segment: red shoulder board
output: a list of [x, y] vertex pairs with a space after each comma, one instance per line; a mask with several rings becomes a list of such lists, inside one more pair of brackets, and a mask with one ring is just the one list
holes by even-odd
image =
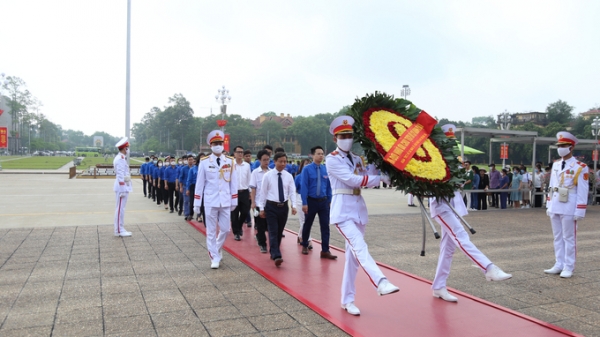
[[338, 151], [334, 151], [329, 154], [334, 155], [336, 155], [340, 153]]
[[124, 159], [125, 158], [122, 154], [121, 158]]
[[587, 165], [584, 163], [578, 161], [577, 164], [578, 164], [582, 167], [586, 167]]

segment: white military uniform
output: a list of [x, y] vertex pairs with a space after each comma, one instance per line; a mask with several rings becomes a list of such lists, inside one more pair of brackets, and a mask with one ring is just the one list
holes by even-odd
[[[205, 222], [207, 229], [207, 247], [210, 258], [212, 262], [220, 262], [222, 258], [220, 252], [230, 228], [230, 219], [231, 211], [237, 206], [238, 200], [238, 189], [237, 174], [233, 174], [233, 158], [222, 154], [219, 156], [212, 154], [201, 159], [198, 169], [194, 200], [194, 207], [200, 207], [202, 202], [201, 198], [204, 197], [205, 217]], [[218, 237], [217, 234], [217, 224], [219, 229]], [[220, 163], [216, 162], [218, 157]]]
[[[561, 169], [563, 160], [558, 161], [553, 164], [549, 185], [550, 191], [547, 202], [548, 213], [551, 221], [554, 237], [555, 263], [555, 267], [560, 270], [573, 271], [575, 266], [576, 256], [576, 240], [577, 222], [574, 217], [584, 218], [586, 213], [588, 190], [589, 169], [584, 163], [578, 162], [575, 158], [571, 157], [565, 161], [565, 168]], [[568, 188], [568, 198], [567, 202], [560, 202], [558, 188]]]
[[[326, 156], [326, 166], [330, 181], [333, 195], [330, 213], [330, 223], [334, 225], [345, 239], [346, 250], [345, 255], [345, 265], [342, 284], [342, 306], [355, 300], [355, 279], [359, 264], [367, 274], [373, 286], [377, 287], [380, 281], [385, 277], [369, 253], [367, 245], [364, 239], [365, 228], [368, 221], [368, 215], [366, 205], [361, 193], [361, 188], [379, 186], [381, 178], [377, 175], [367, 175], [366, 167], [360, 157], [350, 152], [348, 154], [338, 149]], [[352, 156], [352, 162], [347, 157]]]
[[[464, 229], [459, 219], [449, 206], [446, 201], [440, 199], [439, 201], [435, 198], [430, 198], [430, 208], [431, 218], [435, 219], [441, 227], [442, 231], [442, 235], [440, 245], [440, 252], [435, 277], [432, 284], [432, 289], [436, 290], [446, 287], [446, 281], [449, 275], [453, 256], [456, 247], [460, 248], [470, 260], [471, 259], [484, 273], [492, 262], [471, 242], [468, 234]], [[461, 192], [455, 191], [455, 196], [449, 201], [460, 216], [464, 216], [468, 214], [465, 204], [460, 193]]]
[[[127, 232], [124, 228], [124, 215], [129, 193], [132, 192], [132, 184], [130, 174], [129, 166], [125, 155], [121, 153], [118, 153], [113, 160], [113, 165], [116, 177], [113, 187], [116, 197], [116, 205], [114, 219], [114, 232], [115, 236], [119, 236], [122, 234]], [[122, 146], [128, 146], [127, 138], [123, 138], [117, 145], [117, 147]]]

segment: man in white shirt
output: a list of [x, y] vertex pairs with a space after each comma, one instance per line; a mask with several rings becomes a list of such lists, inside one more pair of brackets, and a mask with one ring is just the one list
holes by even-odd
[[116, 206], [114, 220], [114, 236], [127, 237], [133, 235], [124, 229], [124, 215], [129, 193], [132, 191], [132, 185], [129, 167], [126, 159], [129, 152], [129, 147], [128, 138], [126, 137], [120, 140], [116, 145], [119, 151], [119, 152], [115, 157], [113, 163], [116, 178], [114, 184], [113, 189], [116, 194]]
[[234, 165], [234, 171], [238, 179], [238, 204], [231, 214], [231, 225], [235, 240], [240, 241], [243, 234], [243, 226], [250, 208], [250, 195], [249, 191], [250, 175], [250, 165], [243, 160], [244, 149], [240, 146], [236, 146], [234, 149], [234, 156], [235, 160]]
[[258, 200], [258, 206], [260, 210], [260, 217], [266, 218], [269, 235], [269, 249], [271, 257], [275, 262], [275, 266], [279, 267], [283, 261], [281, 252], [279, 248], [289, 211], [288, 202], [291, 198], [292, 211], [292, 215], [296, 215], [296, 191], [293, 176], [285, 170], [287, 159], [286, 153], [279, 152], [274, 155], [275, 169], [268, 172], [264, 175], [262, 183], [262, 192]]
[[[258, 214], [259, 210], [257, 207], [258, 201], [262, 193], [262, 182], [266, 173], [270, 171], [269, 167], [270, 155], [267, 150], [262, 150], [257, 153], [257, 160], [260, 166], [252, 171], [249, 186], [251, 189], [251, 206], [253, 213]], [[267, 253], [266, 244], [266, 237], [265, 233], [267, 230], [267, 223], [265, 217], [255, 216], [255, 228], [257, 233], [256, 236], [261, 253]]]
[[206, 157], [202, 158], [198, 166], [198, 171], [195, 189], [194, 210], [195, 214], [200, 214], [200, 209], [203, 198], [205, 210], [205, 220], [208, 252], [211, 260], [211, 269], [218, 269], [222, 258], [221, 249], [230, 230], [230, 219], [231, 211], [236, 208], [238, 200], [238, 190], [237, 176], [233, 171], [233, 158], [223, 155], [223, 142], [224, 144], [223, 132], [219, 130], [215, 130], [210, 132], [207, 138], [207, 143], [211, 146], [212, 154]]
[[378, 175], [376, 170], [368, 171], [360, 157], [352, 152], [354, 119], [349, 116], [339, 116], [330, 124], [330, 131], [338, 148], [327, 156], [326, 164], [333, 195], [330, 214], [330, 223], [336, 227], [345, 240], [345, 263], [341, 291], [342, 296], [341, 307], [352, 315], [360, 315], [360, 311], [354, 304], [356, 290], [355, 283], [356, 275], [360, 265], [380, 296], [398, 292], [399, 288], [389, 282], [369, 253], [364, 237], [368, 218], [366, 203], [361, 195], [362, 188], [378, 186], [382, 180], [390, 184], [389, 175]]

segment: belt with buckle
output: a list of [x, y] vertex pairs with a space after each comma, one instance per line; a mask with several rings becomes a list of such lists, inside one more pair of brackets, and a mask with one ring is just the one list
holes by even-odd
[[350, 195], [359, 196], [361, 195], [361, 189], [359, 188], [356, 188], [352, 189], [334, 189], [332, 192], [333, 195], [338, 194]]
[[328, 199], [327, 197], [317, 198], [309, 197], [307, 198], [313, 200], [317, 202], [322, 202], [327, 200]]
[[269, 200], [267, 200], [267, 203], [270, 204], [274, 205], [278, 207], [283, 207], [287, 205], [287, 201], [281, 202], [277, 202]]

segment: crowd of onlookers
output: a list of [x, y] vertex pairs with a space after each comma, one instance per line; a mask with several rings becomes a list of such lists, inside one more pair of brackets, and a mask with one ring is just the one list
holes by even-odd
[[[523, 165], [513, 166], [507, 165], [498, 171], [495, 164], [488, 165], [489, 171], [474, 165], [469, 161], [464, 161], [463, 166], [467, 174], [467, 179], [461, 188], [467, 206], [471, 211], [486, 210], [490, 207], [503, 209], [510, 208], [516, 208], [521, 209], [534, 207], [538, 208], [545, 206], [552, 168], [551, 164], [545, 167], [541, 162], [536, 163], [533, 172], [529, 172], [527, 167]], [[590, 168], [589, 181], [590, 191], [589, 204], [600, 204], [600, 171]], [[592, 200], [594, 191], [596, 191], [596, 200]], [[506, 191], [488, 191], [497, 189]], [[472, 190], [479, 190], [476, 192], [469, 192]]]

